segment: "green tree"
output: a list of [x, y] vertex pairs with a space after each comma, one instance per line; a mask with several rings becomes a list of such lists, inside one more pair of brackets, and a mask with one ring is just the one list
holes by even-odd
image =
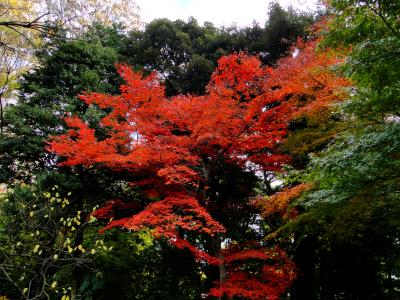
[[[100, 90], [110, 92], [116, 91], [117, 82], [114, 82], [115, 71], [114, 66], [118, 58], [118, 50], [105, 44], [112, 40], [103, 37], [117, 34], [117, 27], [110, 31], [94, 28], [92, 32], [88, 33], [86, 39], [70, 40], [57, 37], [38, 53], [39, 66], [24, 76], [19, 93], [18, 101], [6, 108], [4, 132], [0, 139], [0, 151], [2, 159], [2, 182], [7, 183], [10, 187], [17, 186], [21, 182], [31, 185], [35, 185], [39, 182], [45, 182], [43, 188], [50, 188], [53, 184], [62, 187], [60, 192], [71, 192], [76, 196], [71, 203], [71, 210], [76, 213], [80, 210], [82, 218], [86, 218], [91, 210], [89, 206], [104, 198], [103, 194], [107, 192], [97, 186], [108, 187], [111, 194], [113, 187], [100, 183], [105, 178], [99, 174], [94, 181], [87, 180], [85, 173], [81, 170], [70, 171], [57, 169], [54, 159], [43, 150], [50, 135], [63, 131], [63, 124], [62, 117], [67, 113], [73, 113], [86, 116], [88, 120], [96, 117], [96, 112], [78, 104], [76, 97], [82, 90]], [[78, 263], [71, 272], [70, 285], [76, 294], [83, 279], [83, 271]], [[85, 230], [81, 230], [72, 239], [71, 244], [75, 247], [83, 243], [85, 236]], [[100, 30], [102, 36], [104, 40], [100, 40]], [[25, 201], [17, 197], [16, 201]], [[99, 36], [95, 33], [99, 30]]]
[[286, 226], [289, 239], [294, 237], [293, 249], [296, 260], [304, 274], [293, 291], [293, 299], [395, 299], [399, 297], [399, 249], [398, 245], [399, 227], [397, 215], [399, 210], [400, 191], [399, 176], [400, 172], [399, 115], [399, 74], [400, 24], [398, 19], [400, 5], [393, 1], [356, 1], [339, 0], [330, 2], [333, 16], [321, 47], [352, 48], [341, 70], [353, 83], [349, 98], [338, 110], [341, 131], [330, 146], [316, 151], [303, 178], [313, 184], [314, 188], [302, 196], [297, 204], [301, 212], [299, 217]]
[[307, 38], [311, 31], [310, 27], [320, 16], [302, 12], [297, 12], [291, 7], [287, 10], [283, 9], [277, 2], [274, 3], [270, 4], [269, 10], [268, 19], [265, 25], [264, 32], [262, 36], [262, 43], [259, 43], [255, 48], [256, 52], [263, 52], [265, 56], [265, 62], [272, 65], [276, 62], [276, 60], [286, 55], [288, 50], [296, 41], [298, 37]]
[[2, 170], [1, 178], [3, 182], [18, 179], [27, 181], [39, 171], [52, 169], [54, 165], [53, 158], [44, 152], [45, 143], [49, 136], [63, 130], [63, 125], [61, 118], [67, 113], [76, 113], [96, 116], [96, 112], [83, 107], [75, 96], [86, 90], [93, 90], [112, 92], [116, 90], [115, 73], [114, 65], [118, 58], [117, 50], [101, 43], [100, 38], [93, 35], [86, 40], [69, 40], [57, 39], [41, 51], [38, 55], [39, 67], [24, 75], [19, 92], [18, 102], [8, 106], [4, 118], [5, 122], [4, 133], [0, 139], [0, 147]]

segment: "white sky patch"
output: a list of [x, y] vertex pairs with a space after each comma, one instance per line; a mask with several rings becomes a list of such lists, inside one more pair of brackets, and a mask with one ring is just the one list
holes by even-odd
[[[267, 18], [268, 7], [271, 0], [178, 0], [135, 0], [140, 8], [140, 15], [143, 22], [148, 23], [154, 19], [159, 18], [167, 18], [171, 20], [181, 19], [187, 21], [189, 17], [193, 16], [201, 26], [205, 21], [209, 21], [218, 26], [228, 26], [232, 24], [236, 24], [242, 27], [250, 25], [255, 21], [263, 26]], [[287, 8], [290, 4], [295, 8], [305, 11], [315, 11], [316, 9], [318, 0], [279, 0], [282, 7]]]

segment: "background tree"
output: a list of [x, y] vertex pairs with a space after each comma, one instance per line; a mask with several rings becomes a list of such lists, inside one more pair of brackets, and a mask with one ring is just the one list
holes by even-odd
[[59, 25], [68, 31], [70, 35], [74, 36], [76, 35], [80, 36], [89, 28], [96, 24], [100, 24], [107, 27], [111, 27], [114, 24], [123, 24], [123, 30], [129, 31], [140, 28], [140, 21], [139, 8], [134, 1], [124, 0], [90, 0], [86, 1], [80, 0], [70, 0], [66, 1], [60, 0], [40, 0], [40, 4], [37, 9], [48, 14], [48, 20]]
[[210, 79], [211, 74], [217, 65], [217, 61], [221, 56], [229, 54], [235, 51], [246, 51], [251, 54], [258, 55], [264, 64], [273, 65], [279, 57], [285, 56], [290, 49], [291, 44], [299, 37], [308, 37], [307, 27], [315, 21], [313, 14], [298, 13], [290, 9], [286, 11], [277, 4], [273, 4], [270, 8], [268, 20], [263, 28], [257, 24], [244, 28], [233, 27], [217, 28], [210, 23], [205, 22], [204, 26], [200, 26], [195, 19], [190, 19], [186, 22], [180, 20], [172, 21], [165, 19], [154, 20], [147, 25], [144, 31], [135, 31], [131, 33], [130, 41], [124, 53], [131, 65], [141, 67], [148, 71], [153, 70], [157, 71], [165, 82], [167, 95], [171, 96], [181, 93], [204, 94], [206, 85]]
[[259, 43], [252, 49], [249, 47], [250, 52], [262, 53], [264, 56], [264, 62], [268, 64], [272, 65], [280, 58], [286, 55], [291, 46], [295, 43], [298, 37], [301, 37], [305, 39], [311, 34], [310, 26], [317, 21], [320, 16], [302, 12], [296, 12], [291, 6], [286, 10], [281, 7], [278, 3], [274, 2], [269, 5], [268, 19], [265, 25], [264, 31], [261, 39], [263, 43]]
[[83, 1], [73, 0], [64, 1], [54, 0], [4, 0], [0, 5], [0, 59], [2, 63], [0, 70], [0, 128], [1, 134], [4, 124], [3, 110], [7, 101], [15, 100], [14, 93], [20, 75], [39, 62], [36, 59], [35, 53], [42, 45], [43, 39], [50, 36], [66, 35], [70, 38], [80, 36], [93, 25], [98, 24], [110, 27], [114, 24], [125, 24], [119, 29], [130, 30], [137, 29], [140, 25], [138, 9], [135, 2], [123, 0], [116, 1], [100, 0]]
[[35, 1], [13, 0], [8, 0], [0, 2], [0, 96], [0, 134], [3, 135], [4, 119], [4, 108], [7, 102], [14, 98], [16, 89], [18, 85], [18, 77], [30, 67], [34, 61], [33, 54], [36, 48], [40, 47], [41, 41], [40, 33], [45, 33], [48, 29], [42, 19], [44, 16], [36, 14], [33, 9], [35, 5]]
[[[71, 111], [79, 111], [82, 115], [85, 111], [74, 96], [83, 90], [94, 89], [112, 92], [116, 85], [113, 78], [115, 73], [114, 64], [118, 58], [117, 50], [106, 45], [102, 45], [99, 38], [94, 35], [88, 35], [86, 40], [72, 41], [65, 41], [58, 38], [37, 56], [41, 67], [26, 75], [21, 83], [20, 96], [16, 104], [8, 107], [5, 117], [6, 127], [6, 133], [1, 140], [3, 160], [3, 178], [14, 179], [20, 178], [27, 181], [39, 171], [44, 171], [52, 167], [51, 158], [42, 151], [47, 136], [61, 130], [62, 126], [58, 116]], [[103, 43], [108, 43], [105, 39]]]

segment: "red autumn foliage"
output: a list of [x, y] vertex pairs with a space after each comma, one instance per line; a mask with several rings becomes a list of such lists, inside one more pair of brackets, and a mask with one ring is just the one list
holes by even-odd
[[[243, 163], [254, 159], [267, 169], [278, 169], [288, 158], [273, 151], [286, 135], [286, 123], [278, 106], [263, 112], [265, 101], [252, 101], [256, 98], [265, 98], [262, 89], [268, 73], [261, 66], [257, 59], [248, 57], [244, 54], [236, 54], [224, 58], [225, 63], [228, 59], [233, 70], [228, 70], [225, 65], [217, 69], [208, 88], [209, 94], [205, 96], [179, 96], [169, 99], [162, 97], [162, 87], [155, 81], [153, 76], [144, 78], [124, 66], [120, 66], [120, 73], [128, 84], [121, 88], [122, 94], [118, 96], [91, 94], [80, 97], [88, 104], [96, 104], [102, 108], [113, 108], [112, 112], [102, 119], [101, 125], [109, 130], [109, 136], [101, 141], [96, 139], [94, 130], [81, 120], [75, 117], [66, 118], [67, 125], [72, 128], [67, 134], [59, 137], [51, 143], [51, 150], [67, 158], [63, 165], [89, 165], [100, 164], [116, 169], [125, 169], [139, 175], [150, 172], [168, 184], [196, 184], [205, 177], [192, 169], [200, 165], [205, 156], [212, 161], [221, 156], [236, 163]], [[247, 81], [238, 81], [237, 86], [232, 83], [230, 78], [224, 78], [223, 73], [247, 74], [252, 72], [254, 76]], [[146, 90], [137, 87], [146, 86]], [[253, 77], [258, 79], [250, 81]]]
[[262, 299], [279, 299], [279, 296], [284, 293], [296, 276], [297, 271], [295, 265], [289, 260], [284, 252], [280, 248], [268, 249], [260, 247], [241, 250], [241, 248], [247, 246], [237, 245], [223, 251], [224, 257], [228, 272], [228, 279], [222, 284], [216, 284], [217, 286], [211, 289], [210, 296], [220, 297], [225, 296], [229, 298], [240, 297], [257, 300]]
[[[197, 200], [193, 197], [181, 195], [174, 196], [169, 196], [159, 201], [152, 203], [146, 207], [146, 209], [136, 214], [126, 221], [122, 226], [128, 229], [137, 231], [143, 228], [153, 228], [153, 234], [157, 237], [165, 237], [173, 240], [177, 238], [177, 229], [182, 229], [186, 231], [192, 231], [207, 234], [212, 236], [214, 233], [223, 232], [225, 231], [223, 226], [211, 218], [211, 217], [204, 207], [200, 206]], [[114, 228], [113, 224], [120, 224], [117, 220], [112, 222], [108, 225]]]
[[[335, 63], [335, 58], [315, 53], [315, 43], [302, 44], [299, 56], [282, 59], [276, 69], [264, 68], [257, 58], [240, 53], [221, 58], [217, 69], [213, 74], [205, 96], [182, 95], [171, 98], [165, 97], [164, 90], [155, 74], [145, 77], [140, 73], [133, 72], [128, 66], [119, 65], [119, 73], [126, 82], [121, 88], [121, 94], [116, 96], [94, 93], [82, 95], [81, 99], [89, 105], [95, 105], [110, 112], [98, 124], [107, 131], [107, 136], [100, 140], [86, 122], [74, 116], [65, 119], [70, 129], [66, 134], [54, 138], [49, 144], [49, 150], [65, 158], [62, 164], [68, 166], [76, 165], [106, 167], [118, 171], [128, 171], [135, 179], [132, 184], [140, 187], [153, 202], [139, 212], [127, 217], [111, 221], [103, 230], [119, 227], [135, 230], [150, 228], [156, 237], [164, 237], [177, 248], [190, 250], [196, 259], [217, 265], [226, 264], [228, 278], [209, 293], [214, 296], [226, 295], [230, 298], [237, 296], [252, 299], [275, 299], [284, 292], [294, 278], [295, 267], [280, 249], [235, 249], [236, 253], [224, 251], [222, 258], [192, 245], [181, 233], [212, 237], [225, 233], [225, 227], [211, 217], [212, 210], [215, 206], [207, 195], [209, 177], [219, 160], [246, 169], [251, 162], [253, 171], [280, 171], [283, 165], [290, 162], [290, 158], [280, 153], [279, 146], [286, 137], [289, 120], [307, 110], [325, 106], [340, 99], [336, 88], [343, 82], [327, 72], [326, 68]], [[244, 271], [243, 266], [249, 260], [260, 260], [260, 268], [254, 273]], [[100, 217], [111, 217], [116, 203], [121, 206], [118, 201], [95, 212]]]
[[280, 60], [277, 66], [271, 73], [271, 75], [267, 83], [270, 88], [270, 93], [269, 97], [280, 99], [292, 108], [287, 111], [291, 111], [290, 118], [294, 118], [304, 114], [312, 114], [324, 109], [334, 103], [341, 101], [347, 97], [347, 92], [345, 88], [350, 86], [350, 82], [346, 79], [335, 74], [331, 68], [344, 60], [344, 52], [340, 53], [327, 49], [324, 51], [316, 51], [318, 40], [311, 41], [306, 43], [299, 39], [294, 49], [295, 54], [284, 58]]

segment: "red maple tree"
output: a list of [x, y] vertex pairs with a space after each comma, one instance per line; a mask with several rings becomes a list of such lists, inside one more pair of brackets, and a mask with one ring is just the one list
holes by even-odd
[[[209, 192], [210, 177], [220, 162], [246, 170], [251, 166], [253, 171], [278, 171], [290, 161], [289, 157], [280, 153], [279, 148], [287, 133], [288, 121], [301, 110], [305, 110], [321, 99], [332, 101], [333, 88], [327, 78], [322, 78], [314, 70], [316, 65], [325, 67], [334, 62], [328, 57], [316, 58], [314, 44], [307, 44], [297, 58], [293, 57], [281, 61], [277, 69], [264, 68], [257, 58], [240, 53], [222, 57], [204, 96], [182, 95], [171, 98], [165, 97], [164, 89], [155, 74], [146, 77], [124, 65], [117, 67], [126, 83], [120, 87], [121, 94], [114, 96], [95, 93], [85, 94], [80, 98], [89, 105], [94, 104], [108, 112], [99, 125], [107, 131], [107, 137], [98, 140], [95, 131], [87, 123], [75, 116], [66, 117], [66, 122], [70, 129], [66, 134], [56, 137], [50, 142], [49, 150], [65, 158], [62, 164], [67, 166], [80, 165], [88, 167], [98, 166], [131, 173], [135, 179], [132, 184], [137, 186], [152, 202], [140, 212], [128, 217], [111, 221], [103, 230], [115, 227], [123, 227], [134, 230], [151, 227], [154, 236], [165, 238], [176, 247], [190, 250], [196, 258], [218, 266], [221, 279], [209, 294], [221, 298], [225, 293], [228, 297], [239, 296], [251, 299], [276, 299], [290, 284], [295, 277], [294, 266], [280, 249], [237, 247], [221, 248], [221, 243], [228, 235], [224, 226], [212, 216], [216, 206]], [[197, 247], [186, 238], [190, 234], [208, 237], [211, 247]], [[259, 270], [247, 274], [239, 265], [249, 260], [256, 260], [262, 263]], [[95, 214], [109, 218], [115, 204], [123, 208], [123, 203], [114, 201]], [[308, 97], [306, 103], [300, 103], [294, 94], [311, 93], [314, 86], [329, 83], [324, 87], [314, 90], [313, 97]], [[311, 82], [299, 84], [307, 75]]]

